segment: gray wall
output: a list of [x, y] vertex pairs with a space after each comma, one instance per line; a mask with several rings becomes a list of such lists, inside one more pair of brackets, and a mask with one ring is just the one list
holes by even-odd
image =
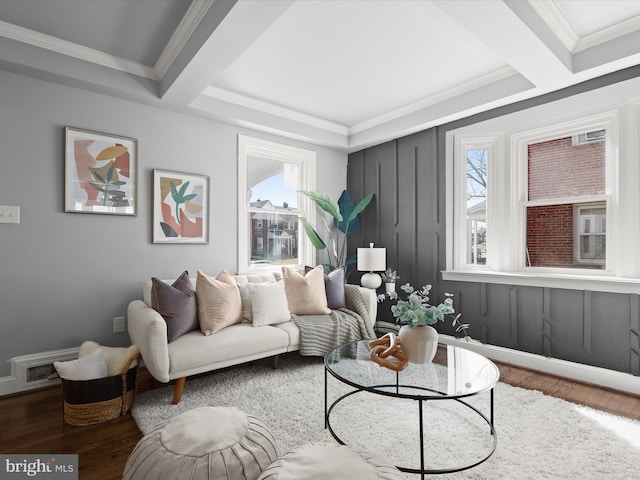
[[[237, 134], [241, 133], [317, 151], [317, 190], [338, 197], [346, 182], [346, 154], [228, 125], [0, 71], [0, 205], [21, 206], [20, 225], [0, 224], [0, 377], [10, 375], [9, 366], [5, 361], [15, 356], [78, 346], [85, 340], [93, 340], [105, 345], [122, 346], [129, 344], [128, 334], [112, 334], [112, 317], [125, 316], [128, 302], [141, 296], [142, 284], [148, 277], [173, 278], [186, 269], [194, 275], [197, 269], [214, 275], [224, 268], [235, 271], [237, 266]], [[64, 126], [70, 126], [136, 138], [138, 142], [138, 215], [134, 217], [63, 213], [64, 160]], [[154, 168], [209, 175], [211, 192], [210, 241], [208, 245], [155, 245], [151, 237], [152, 201], [152, 172]]]
[[[634, 68], [562, 91], [428, 130], [354, 153], [349, 155], [347, 186], [355, 199], [374, 191], [376, 199], [363, 214], [362, 227], [349, 238], [350, 251], [372, 242], [387, 248], [387, 264], [398, 271], [401, 283], [410, 282], [415, 286], [433, 284], [432, 300], [441, 301], [445, 292], [454, 293], [457, 310], [463, 313], [463, 320], [471, 324], [469, 335], [486, 343], [619, 371], [640, 375], [640, 296], [635, 294], [619, 294], [588, 291], [468, 282], [445, 282], [440, 272], [445, 269], [447, 240], [445, 193], [445, 136], [447, 131], [466, 125], [600, 87], [640, 75], [640, 69]], [[378, 316], [392, 322], [388, 301], [379, 305]], [[449, 324], [438, 324], [438, 330], [444, 333], [455, 334]]]

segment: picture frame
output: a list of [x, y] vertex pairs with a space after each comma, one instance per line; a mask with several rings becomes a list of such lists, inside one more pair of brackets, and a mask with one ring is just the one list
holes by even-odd
[[209, 176], [164, 170], [153, 169], [153, 243], [190, 244], [207, 244], [209, 240]]
[[65, 137], [64, 212], [137, 216], [138, 157], [137, 152], [137, 139], [71, 127], [65, 127]]

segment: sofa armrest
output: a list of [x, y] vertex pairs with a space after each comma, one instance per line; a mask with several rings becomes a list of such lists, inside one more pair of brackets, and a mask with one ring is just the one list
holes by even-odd
[[167, 329], [166, 322], [159, 313], [150, 307], [141, 300], [133, 300], [129, 305], [127, 310], [128, 326], [128, 331], [131, 342], [139, 347], [145, 366], [153, 377], [160, 382], [166, 383], [170, 381], [168, 344], [167, 339]]
[[[376, 291], [365, 287], [358, 286], [360, 292], [368, 312], [371, 325], [375, 326], [377, 314], [377, 298]], [[353, 309], [348, 303], [346, 307]]]

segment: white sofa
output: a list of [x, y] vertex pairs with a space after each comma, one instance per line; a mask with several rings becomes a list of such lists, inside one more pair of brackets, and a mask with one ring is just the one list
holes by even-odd
[[[222, 368], [284, 353], [299, 350], [300, 342], [300, 331], [293, 321], [270, 325], [254, 327], [252, 323], [239, 323], [229, 326], [214, 334], [206, 336], [199, 330], [190, 331], [169, 343], [167, 339], [167, 325], [162, 316], [151, 307], [151, 279], [144, 283], [143, 300], [135, 300], [130, 303], [127, 310], [128, 324], [128, 332], [132, 343], [139, 347], [145, 366], [155, 379], [164, 383], [176, 380], [173, 403], [180, 403], [186, 377]], [[374, 326], [377, 310], [376, 291], [359, 287], [369, 315], [369, 320]], [[274, 281], [273, 274], [248, 276], [244, 275], [234, 275], [237, 285]], [[195, 290], [195, 278], [191, 280]]]

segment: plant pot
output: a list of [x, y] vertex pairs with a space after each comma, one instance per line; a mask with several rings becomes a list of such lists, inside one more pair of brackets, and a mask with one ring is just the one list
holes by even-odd
[[407, 356], [410, 363], [428, 363], [432, 361], [436, 353], [438, 342], [438, 333], [436, 329], [430, 326], [415, 326], [403, 325], [400, 329], [398, 334], [402, 350]]
[[388, 293], [395, 292], [395, 282], [387, 282], [389, 283], [385, 283], [385, 291]]

